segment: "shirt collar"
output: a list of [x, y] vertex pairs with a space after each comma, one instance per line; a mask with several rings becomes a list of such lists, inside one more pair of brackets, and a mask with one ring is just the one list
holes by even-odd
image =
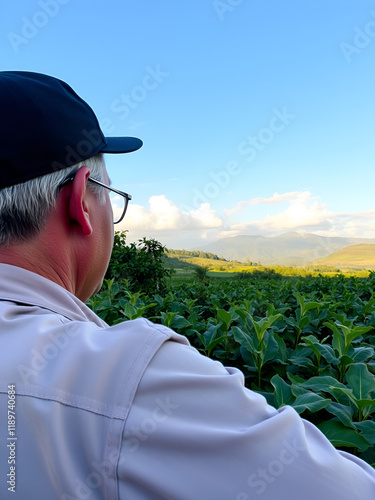
[[106, 327], [107, 325], [81, 301], [71, 293], [64, 288], [57, 284], [40, 275], [16, 266], [0, 263], [0, 300], [8, 301], [41, 307], [63, 316], [71, 320], [94, 322], [98, 327]]

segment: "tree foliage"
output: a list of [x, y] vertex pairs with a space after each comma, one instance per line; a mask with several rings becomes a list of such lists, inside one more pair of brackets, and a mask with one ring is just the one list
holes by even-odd
[[225, 260], [227, 259], [221, 258], [217, 255], [213, 253], [200, 251], [198, 250], [189, 251], [184, 249], [180, 250], [176, 249], [167, 249], [167, 255], [170, 257], [189, 258], [196, 257], [209, 259], [216, 260], [222, 260], [227, 261]]
[[124, 279], [128, 280], [129, 289], [142, 292], [147, 294], [154, 293], [159, 293], [165, 290], [166, 286], [166, 280], [171, 276], [172, 270], [164, 268], [163, 259], [166, 247], [156, 240], [144, 238], [126, 245], [126, 235], [127, 231], [120, 231], [115, 233], [113, 251], [106, 275], [106, 279]]
[[194, 273], [198, 280], [202, 283], [208, 278], [208, 274], [207, 276], [208, 270], [208, 266], [196, 266], [194, 269]]

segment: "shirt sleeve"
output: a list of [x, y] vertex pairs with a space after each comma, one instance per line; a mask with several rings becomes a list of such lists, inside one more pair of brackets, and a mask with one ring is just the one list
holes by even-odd
[[120, 500], [174, 499], [183, 500], [251, 500], [257, 499], [298, 500], [375, 500], [375, 471], [368, 464], [349, 454], [337, 451], [317, 428], [303, 419], [290, 407], [286, 406], [278, 410], [268, 405], [264, 397], [245, 388], [243, 374], [235, 368], [226, 368], [220, 363], [203, 356], [192, 347], [168, 341], [157, 352], [142, 378], [125, 426], [118, 472]]

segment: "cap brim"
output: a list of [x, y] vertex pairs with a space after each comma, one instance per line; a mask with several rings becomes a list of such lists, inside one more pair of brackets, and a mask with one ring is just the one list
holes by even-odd
[[106, 145], [100, 150], [104, 153], [110, 153], [114, 154], [119, 153], [127, 153], [135, 151], [141, 148], [143, 144], [142, 140], [134, 137], [105, 137]]

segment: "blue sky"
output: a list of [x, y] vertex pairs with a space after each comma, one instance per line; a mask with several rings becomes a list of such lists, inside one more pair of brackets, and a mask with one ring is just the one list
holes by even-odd
[[93, 107], [107, 135], [135, 135], [145, 141], [141, 151], [127, 155], [107, 155], [106, 162], [113, 186], [131, 193], [133, 198], [122, 228], [129, 229], [128, 240], [150, 236], [173, 248], [198, 248], [217, 238], [242, 234], [274, 235], [289, 231], [309, 232], [329, 236], [375, 237], [375, 204], [373, 183], [375, 158], [375, 8], [373, 1], [355, 0], [20, 0], [2, 5], [0, 54], [3, 70], [26, 70], [46, 73], [65, 80]]

